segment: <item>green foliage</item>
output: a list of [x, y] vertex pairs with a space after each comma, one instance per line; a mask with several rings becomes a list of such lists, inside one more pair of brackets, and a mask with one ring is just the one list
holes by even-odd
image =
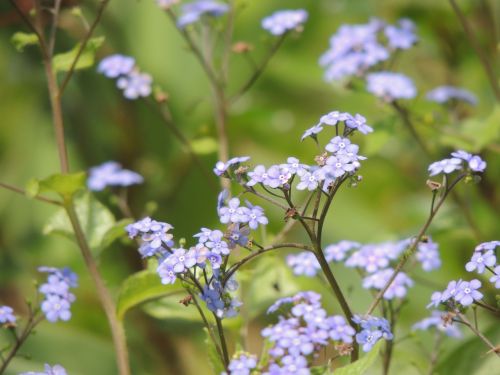
[[146, 271], [141, 271], [130, 276], [123, 282], [118, 296], [117, 307], [117, 315], [119, 319], [123, 319], [127, 311], [145, 302], [171, 294], [175, 294], [181, 291], [180, 286], [166, 285], [161, 284], [159, 276], [156, 272], [145, 270]]
[[[84, 48], [75, 66], [75, 70], [85, 69], [93, 66], [95, 59], [95, 54], [98, 49], [104, 42], [105, 38], [103, 36], [99, 37], [90, 38]], [[56, 54], [53, 58], [53, 68], [55, 72], [61, 72], [68, 71], [76, 58], [81, 45], [81, 43], [77, 43], [70, 51], [62, 53]]]
[[[373, 365], [377, 358], [384, 340], [380, 340], [377, 344], [375, 344], [371, 350], [365, 355], [360, 359], [355, 362], [342, 367], [337, 369], [333, 373], [336, 375], [362, 375]], [[326, 373], [331, 375], [331, 372]]]
[[[74, 202], [76, 212], [88, 243], [93, 252], [94, 256], [98, 256], [102, 250], [108, 246], [119, 237], [119, 228], [123, 228], [125, 222], [116, 223], [113, 214], [103, 205], [88, 191], [75, 197]], [[74, 236], [72, 227], [65, 210], [61, 208], [50, 218], [44, 229], [44, 234], [58, 234], [71, 240], [76, 241]], [[122, 235], [126, 235], [123, 230]]]
[[488, 116], [485, 119], [473, 118], [467, 120], [462, 123], [459, 129], [450, 134], [446, 134], [442, 136], [442, 142], [455, 148], [461, 148], [473, 152], [478, 152], [482, 150], [490, 144], [500, 142], [500, 105], [496, 105]]
[[249, 316], [253, 318], [264, 313], [271, 304], [279, 298], [285, 295], [291, 295], [301, 289], [296, 278], [285, 264], [281, 258], [269, 255], [266, 257], [260, 257], [256, 262], [256, 267], [250, 271], [252, 276], [247, 278], [249, 284], [247, 290], [243, 299], [248, 310]]
[[[466, 375], [475, 374], [479, 368], [483, 365], [483, 361], [478, 359], [487, 356], [495, 357], [493, 353], [485, 354], [490, 350], [479, 338], [474, 336], [464, 342], [442, 360], [436, 368], [436, 374], [443, 374]], [[493, 343], [497, 343], [500, 339], [500, 325], [494, 324], [488, 329], [484, 331], [484, 335]], [[495, 358], [495, 360], [498, 366], [498, 358]]]
[[210, 137], [205, 137], [201, 138], [195, 139], [191, 141], [191, 146], [194, 152], [198, 154], [203, 155], [215, 153], [218, 149], [218, 144], [216, 140], [214, 138]]
[[22, 52], [24, 51], [24, 48], [30, 45], [34, 45], [38, 44], [38, 38], [36, 34], [32, 33], [17, 32], [12, 35], [11, 42], [13, 44], [17, 51]]
[[43, 192], [53, 192], [59, 194], [64, 199], [69, 199], [78, 191], [85, 188], [86, 175], [85, 172], [77, 172], [79, 173], [67, 174], [55, 174], [41, 180], [33, 179], [29, 181], [26, 187], [26, 194], [30, 197], [34, 197]]
[[215, 345], [211, 339], [207, 328], [204, 328], [205, 334], [206, 335], [205, 342], [207, 356], [210, 364], [215, 375], [218, 375], [225, 371], [225, 370], [218, 353]]

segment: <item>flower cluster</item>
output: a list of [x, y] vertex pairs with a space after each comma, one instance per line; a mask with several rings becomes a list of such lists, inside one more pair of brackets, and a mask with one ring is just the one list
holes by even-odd
[[437, 330], [442, 332], [449, 337], [460, 338], [462, 335], [461, 331], [453, 324], [453, 320], [449, 318], [449, 314], [445, 312], [435, 310], [431, 312], [431, 316], [420, 321], [416, 323], [412, 326], [412, 331], [421, 330], [429, 330], [429, 328], [436, 328]]
[[392, 102], [398, 99], [411, 99], [415, 97], [417, 93], [417, 91], [412, 80], [403, 74], [385, 71], [383, 72], [369, 73], [366, 78], [367, 84], [367, 91], [384, 101], [388, 102]]
[[3, 305], [5, 306], [0, 306], [0, 325], [3, 326], [10, 326], [15, 325], [17, 319], [16, 318], [14, 314], [13, 315], [14, 310], [9, 306]]
[[[330, 47], [321, 57], [319, 62], [321, 66], [325, 68], [325, 80], [329, 82], [341, 80], [353, 76], [361, 76], [365, 74], [368, 69], [389, 58], [392, 51], [399, 49], [405, 49], [409, 48], [416, 43], [417, 39], [414, 30], [414, 24], [409, 20], [405, 19], [399, 21], [397, 26], [388, 24], [378, 19], [372, 19], [369, 23], [365, 24], [351, 25], [342, 25], [337, 32], [330, 38]], [[382, 40], [384, 35], [386, 40], [385, 45]]]
[[77, 275], [68, 268], [61, 269], [50, 267], [40, 267], [38, 271], [50, 274], [47, 279], [47, 282], [39, 286], [39, 292], [43, 294], [45, 298], [41, 305], [41, 309], [46, 318], [49, 322], [56, 322], [59, 320], [68, 321], [71, 317], [71, 313], [70, 309], [71, 305], [75, 300], [75, 296], [70, 292], [70, 288], [77, 287]]
[[[257, 368], [257, 360], [256, 356], [246, 353], [238, 353], [232, 359], [228, 366], [229, 374], [232, 375], [250, 375], [253, 369]], [[221, 375], [228, 375], [224, 371]]]
[[261, 335], [269, 340], [272, 346], [269, 350], [270, 360], [269, 368], [262, 374], [306, 374], [309, 367], [321, 348], [325, 347], [332, 341], [338, 344], [351, 345], [356, 332], [341, 315], [327, 316], [327, 312], [321, 307], [321, 296], [313, 292], [300, 292], [294, 296], [283, 298], [277, 301], [269, 308], [268, 313], [280, 311], [287, 305], [291, 306], [289, 311], [280, 315], [278, 323], [263, 330]]
[[443, 303], [451, 303], [455, 302], [460, 304], [465, 307], [470, 305], [476, 301], [483, 299], [483, 294], [478, 290], [482, 285], [481, 281], [474, 279], [470, 281], [457, 280], [459, 281], [451, 281], [443, 292], [434, 292], [431, 297], [431, 301], [427, 307], [436, 307]]
[[44, 372], [24, 372], [18, 375], [67, 375], [67, 370], [66, 372], [65, 368], [60, 365], [56, 364], [57, 365], [51, 366], [45, 363]]
[[356, 342], [361, 345], [362, 345], [363, 351], [367, 352], [371, 350], [372, 348], [380, 339], [391, 340], [393, 339], [393, 335], [391, 331], [390, 325], [386, 319], [377, 317], [369, 316], [360, 316], [356, 315], [353, 317], [353, 321], [360, 326], [361, 330], [360, 332], [356, 334]]
[[146, 97], [150, 95], [152, 91], [152, 77], [148, 74], [140, 72], [135, 63], [135, 61], [132, 57], [116, 54], [105, 58], [98, 64], [98, 72], [109, 78], [117, 78], [117, 87], [122, 90], [125, 98], [132, 100], [142, 97]]
[[462, 150], [459, 150], [451, 153], [451, 158], [447, 158], [433, 163], [428, 167], [429, 175], [434, 176], [440, 174], [440, 173], [449, 174], [455, 171], [462, 170], [465, 168], [469, 171], [473, 173], [478, 173], [483, 172], [486, 168], [486, 161], [482, 160], [480, 156], [471, 154], [466, 152]]
[[440, 86], [430, 91], [426, 94], [426, 98], [430, 101], [442, 104], [447, 103], [453, 101], [462, 101], [473, 105], [477, 104], [477, 100], [476, 96], [472, 93], [470, 91], [452, 86]]
[[143, 177], [137, 173], [123, 168], [119, 163], [112, 161], [108, 161], [98, 166], [90, 168], [87, 183], [88, 188], [93, 191], [100, 191], [109, 186], [120, 186], [125, 187], [143, 183]]
[[218, 1], [212, 0], [199, 0], [189, 3], [185, 4], [182, 6], [180, 15], [177, 21], [177, 26], [182, 29], [189, 25], [197, 22], [205, 15], [213, 17], [217, 17], [227, 13], [229, 9], [228, 5]]
[[247, 201], [245, 206], [240, 206], [240, 200], [237, 198], [233, 198], [228, 201], [227, 206], [223, 206], [218, 209], [218, 213], [221, 223], [226, 224], [230, 223], [237, 224], [246, 224], [253, 230], [257, 229], [258, 225], [268, 225], [268, 220], [264, 213], [264, 211], [262, 207], [254, 205]]
[[[144, 257], [154, 257], [158, 260], [157, 272], [163, 284], [174, 284], [178, 278], [191, 278], [196, 276], [196, 268], [200, 269], [205, 276], [203, 289], [200, 294], [201, 299], [205, 302], [208, 308], [221, 318], [234, 316], [241, 303], [229, 294], [239, 287], [232, 278], [223, 283], [220, 276], [220, 268], [224, 260], [237, 245], [244, 246], [248, 243], [249, 228], [254, 228], [265, 219], [262, 209], [244, 207], [244, 213], [249, 220], [240, 221], [229, 225], [227, 233], [214, 229], [202, 228], [200, 232], [194, 235], [198, 243], [186, 250], [183, 246], [175, 247], [174, 237], [169, 231], [173, 228], [170, 224], [153, 220], [147, 217], [126, 227], [129, 237], [140, 239], [139, 253]], [[207, 271], [206, 265], [210, 265], [211, 275]]]
[[273, 35], [282, 35], [289, 31], [298, 29], [302, 25], [305, 23], [308, 17], [308, 13], [302, 9], [296, 10], [284, 10], [278, 11], [267, 17], [262, 20], [262, 27]]
[[236, 316], [238, 311], [238, 307], [240, 307], [242, 303], [235, 297], [231, 296], [230, 292], [235, 292], [238, 288], [238, 283], [233, 279], [228, 280], [228, 281], [224, 287], [218, 278], [218, 272], [215, 270], [213, 279], [209, 285], [205, 285], [200, 297], [206, 304], [207, 308], [220, 318], [228, 318]]
[[[329, 262], [344, 262], [345, 266], [351, 268], [358, 268], [365, 276], [362, 282], [363, 288], [367, 289], [382, 290], [390, 279], [394, 271], [390, 264], [399, 258], [403, 251], [411, 245], [413, 239], [407, 239], [397, 242], [386, 242], [374, 244], [362, 244], [350, 241], [341, 241], [327, 246], [324, 251], [325, 259]], [[307, 251], [296, 254], [292, 254], [287, 257], [287, 265], [292, 268], [294, 274], [312, 277], [320, 270], [320, 266], [313, 253]], [[440, 267], [441, 263], [437, 244], [429, 238], [418, 243], [416, 257], [424, 271], [431, 271]], [[383, 297], [388, 300], [406, 297], [407, 289], [413, 286], [413, 282], [404, 272], [400, 272], [385, 292]]]

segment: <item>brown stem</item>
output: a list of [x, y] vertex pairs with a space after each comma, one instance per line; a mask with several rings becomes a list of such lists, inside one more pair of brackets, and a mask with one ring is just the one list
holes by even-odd
[[500, 101], [500, 88], [498, 84], [497, 77], [494, 71], [486, 54], [480, 45], [466, 18], [458, 6], [455, 0], [449, 0], [450, 4], [452, 7], [460, 22], [471, 45], [475, 51], [480, 60], [484, 70], [488, 78], [490, 84], [494, 92], [497, 101]]
[[[424, 153], [430, 160], [433, 156], [426, 144], [420, 136], [416, 130], [409, 113], [407, 109], [401, 106], [397, 102], [393, 102], [392, 106], [396, 111], [401, 118], [404, 124], [406, 125], [413, 137]], [[470, 211], [470, 210], [460, 196], [454, 190], [452, 193], [452, 197], [455, 202], [462, 211], [467, 222], [470, 228], [476, 239], [476, 240], [480, 241], [483, 237], [481, 232], [475, 222]]]
[[500, 356], [499, 348], [493, 344], [492, 344], [490, 340], [474, 327], [467, 318], [466, 316], [458, 311], [456, 311], [457, 315], [461, 320], [461, 322], [467, 326], [470, 330], [484, 342], [491, 350], [494, 354], [495, 353], [499, 358]]
[[93, 23], [87, 31], [86, 35], [81, 43], [74, 60], [73, 60], [69, 70], [68, 70], [63, 79], [59, 89], [59, 96], [62, 95], [74, 72], [77, 64], [89, 40], [100, 21], [103, 13], [106, 7], [110, 0], [101, 0], [97, 13]]
[[65, 205], [65, 208], [73, 229], [81, 253], [91, 277], [95, 285], [97, 294], [99, 298], [104, 311], [107, 317], [110, 327], [115, 349], [116, 358], [118, 369], [120, 375], [129, 375], [130, 373], [128, 354], [126, 343], [126, 339], [123, 324], [117, 319], [116, 312], [116, 307], [109, 291], [104, 284], [102, 277], [98, 269], [90, 248], [84, 234], [72, 202], [68, 201]]
[[284, 33], [276, 42], [272, 47], [259, 65], [254, 72], [243, 86], [230, 98], [230, 102], [234, 103], [250, 89], [262, 74], [270, 61], [275, 54], [283, 43], [288, 33]]
[[42, 321], [44, 317], [40, 315], [37, 319], [31, 312], [28, 320], [24, 329], [19, 338], [16, 333], [14, 333], [15, 337], [15, 344], [4, 359], [3, 358], [2, 364], [0, 367], [0, 374], [3, 374], [11, 361], [16, 355], [18, 351], [24, 343], [31, 333], [36, 326]]

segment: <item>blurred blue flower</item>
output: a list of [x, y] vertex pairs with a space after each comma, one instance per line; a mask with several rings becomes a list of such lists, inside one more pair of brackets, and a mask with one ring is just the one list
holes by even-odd
[[371, 73], [366, 76], [367, 85], [367, 91], [384, 101], [388, 102], [392, 102], [399, 99], [411, 99], [415, 97], [417, 93], [417, 91], [412, 80], [403, 74], [385, 71], [383, 72]]
[[262, 27], [273, 35], [282, 35], [288, 31], [298, 29], [301, 25], [305, 23], [308, 17], [308, 13], [302, 9], [296, 10], [282, 10], [278, 11], [267, 17], [262, 20]]
[[184, 4], [181, 9], [181, 13], [177, 21], [177, 26], [180, 28], [184, 28], [188, 25], [199, 21], [203, 15], [209, 15], [207, 16], [217, 17], [222, 15], [229, 11], [229, 5], [213, 0], [199, 0], [190, 3]]
[[125, 187], [137, 184], [141, 184], [144, 178], [137, 173], [123, 168], [119, 163], [112, 161], [108, 161], [98, 166], [90, 168], [87, 183], [88, 188], [93, 191], [100, 191], [109, 186], [120, 186]]

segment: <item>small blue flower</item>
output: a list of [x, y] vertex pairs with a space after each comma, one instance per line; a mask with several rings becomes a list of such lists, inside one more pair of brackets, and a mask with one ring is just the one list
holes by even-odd
[[224, 224], [231, 223], [236, 223], [240, 222], [240, 216], [238, 212], [238, 208], [240, 208], [240, 200], [237, 198], [233, 198], [229, 200], [228, 205], [220, 208], [218, 214], [219, 214], [220, 222]]
[[429, 330], [429, 328], [435, 328], [443, 333], [449, 337], [460, 338], [462, 335], [461, 331], [454, 325], [452, 320], [448, 323], [445, 323], [443, 319], [445, 317], [446, 313], [439, 311], [434, 310], [432, 313], [431, 317], [426, 318], [416, 323], [412, 327], [412, 331], [419, 330]]
[[378, 330], [362, 330], [360, 333], [356, 334], [356, 342], [361, 345], [364, 352], [369, 352], [376, 343], [378, 340], [382, 338], [382, 332]]
[[220, 177], [220, 176], [224, 175], [229, 168], [235, 168], [239, 166], [239, 164], [247, 161], [250, 160], [250, 156], [244, 156], [242, 157], [235, 157], [229, 160], [225, 163], [221, 161], [218, 161], [215, 166], [213, 170], [216, 175]]
[[228, 371], [229, 369], [231, 375], [250, 375], [251, 371], [257, 367], [257, 358], [253, 355], [246, 353], [241, 353], [234, 357], [230, 362], [228, 366]]
[[321, 268], [314, 254], [308, 251], [295, 254], [291, 254], [287, 256], [287, 265], [292, 269], [294, 274], [298, 276], [305, 275], [303, 276], [311, 277], [315, 276], [320, 269]]
[[497, 246], [498, 248], [500, 245], [500, 241], [488, 241], [490, 242], [485, 242], [480, 244], [476, 246], [475, 251], [482, 251], [495, 250]]
[[248, 207], [248, 211], [246, 213], [246, 218], [245, 216], [240, 214], [240, 217], [245, 217], [245, 221], [244, 219], [243, 222], [247, 222], [249, 227], [253, 230], [256, 230], [258, 227], [258, 225], [266, 225], [268, 224], [268, 220], [266, 216], [265, 215], [264, 210], [259, 206], [254, 206], [250, 204], [247, 202]]
[[244, 247], [248, 244], [248, 237], [250, 233], [250, 230], [248, 226], [245, 226], [241, 228], [239, 223], [229, 225], [228, 230], [227, 237], [229, 241], [229, 248], [233, 248], [237, 245]]
[[56, 364], [57, 365], [52, 366], [45, 364], [44, 368], [44, 372], [25, 372], [18, 374], [21, 375], [67, 375], [65, 368], [60, 365]]
[[463, 163], [461, 159], [455, 158], [448, 159], [444, 159], [433, 163], [428, 167], [429, 175], [434, 176], [441, 173], [449, 174], [457, 170], [461, 170], [463, 167]]
[[161, 283], [164, 284], [174, 284], [177, 278], [176, 273], [174, 269], [174, 265], [170, 263], [166, 260], [162, 261], [157, 268], [157, 272], [161, 279]]
[[353, 343], [353, 336], [355, 336], [356, 332], [353, 327], [347, 324], [345, 318], [339, 315], [336, 315], [328, 318], [328, 323], [330, 327], [329, 333], [331, 340], [341, 341], [347, 344]]
[[402, 19], [398, 21], [399, 27], [392, 25], [387, 25], [384, 30], [385, 35], [388, 40], [388, 45], [393, 49], [409, 49], [419, 40], [415, 34], [415, 25], [411, 20], [407, 19]]
[[108, 56], [101, 60], [98, 66], [97, 71], [102, 74], [109, 78], [117, 78], [123, 75], [127, 75], [134, 69], [135, 63], [135, 59], [131, 57], [118, 54]]
[[10, 307], [5, 305], [1, 306], [0, 307], [0, 325], [7, 324], [15, 324], [16, 322], [16, 318], [13, 314], [14, 310]]
[[471, 260], [465, 265], [465, 269], [469, 272], [476, 270], [477, 273], [482, 274], [485, 270], [486, 267], [492, 267], [496, 265], [497, 260], [492, 250], [489, 250], [485, 252], [475, 252], [472, 256]]
[[346, 257], [348, 252], [355, 249], [359, 249], [361, 244], [351, 241], [344, 241], [346, 240], [338, 242], [337, 244], [332, 244], [325, 247], [324, 251], [326, 260], [329, 262], [333, 261], [338, 262], [343, 261]]
[[123, 168], [119, 163], [112, 161], [108, 161], [98, 166], [90, 168], [87, 183], [89, 189], [93, 191], [100, 191], [109, 186], [119, 186], [126, 187], [137, 184], [143, 183], [143, 177], [137, 173]]
[[137, 99], [141, 97], [148, 97], [152, 92], [152, 78], [149, 74], [136, 71], [131, 71], [128, 75], [120, 77], [117, 81], [117, 87], [122, 90], [124, 97], [128, 99], [133, 100]]
[[177, 26], [182, 29], [183, 28], [190, 24], [198, 22], [202, 16], [206, 15], [214, 17], [220, 16], [224, 14], [229, 11], [229, 6], [223, 3], [213, 0], [199, 0], [183, 5], [181, 10], [181, 14], [177, 22]]
[[500, 266], [496, 266], [494, 269], [494, 275], [490, 278], [490, 282], [494, 283], [495, 284], [495, 288], [500, 289]]
[[417, 249], [416, 258], [421, 264], [424, 271], [430, 271], [438, 268], [441, 266], [441, 262], [438, 249], [438, 245], [429, 238], [426, 242], [419, 242]]
[[70, 306], [70, 302], [60, 296], [56, 295], [48, 295], [46, 299], [41, 303], [41, 308], [49, 322], [56, 322], [59, 320], [68, 321], [71, 317]]
[[345, 124], [346, 126], [351, 128], [356, 129], [363, 134], [367, 134], [371, 132], [373, 132], [373, 130], [370, 126], [366, 124], [366, 118], [359, 114], [354, 115], [356, 116], [350, 116], [346, 119]]
[[373, 94], [377, 97], [388, 102], [392, 102], [398, 99], [411, 99], [415, 97], [417, 93], [417, 91], [412, 80], [408, 77], [402, 74], [390, 72], [380, 72], [368, 74], [366, 78], [367, 82], [367, 91]]
[[474, 301], [482, 299], [483, 294], [477, 290], [481, 287], [481, 283], [478, 279], [474, 279], [469, 282], [464, 281], [459, 284], [458, 289], [454, 297], [457, 302], [464, 306], [470, 306]]
[[303, 24], [304, 24], [308, 17], [308, 13], [302, 9], [296, 10], [284, 10], [278, 11], [267, 17], [262, 20], [262, 27], [273, 35], [282, 35], [291, 30], [297, 29]]
[[209, 241], [206, 241], [205, 246], [210, 249], [213, 253], [225, 255], [228, 255], [230, 252], [228, 245], [228, 243], [223, 240], [224, 238], [224, 234], [219, 230], [215, 230], [210, 233]]

